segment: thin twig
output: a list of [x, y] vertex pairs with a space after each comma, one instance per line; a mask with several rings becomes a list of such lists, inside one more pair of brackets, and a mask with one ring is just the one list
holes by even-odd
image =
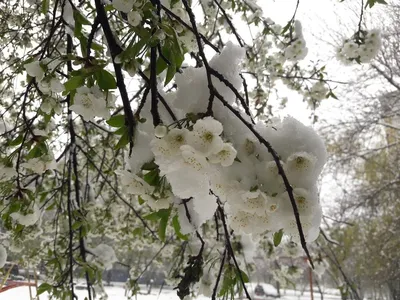
[[156, 65], [157, 57], [157, 49], [156, 47], [152, 47], [150, 51], [150, 78], [151, 100], [151, 112], [153, 120], [153, 125], [154, 127], [158, 126], [161, 122], [160, 116], [158, 110], [158, 100], [157, 79], [156, 69], [157, 63]]
[[227, 248], [225, 247], [219, 270], [216, 280], [213, 290], [213, 292], [211, 298], [213, 300], [217, 299], [216, 298], [218, 287], [223, 271], [223, 269], [225, 261], [227, 250]]
[[123, 76], [121, 66], [115, 62], [115, 58], [122, 52], [122, 48], [118, 44], [112, 32], [107, 16], [104, 6], [101, 0], [95, 0], [97, 14], [109, 47], [112, 59], [117, 81], [117, 86], [120, 92], [121, 97], [123, 104], [125, 116], [125, 123], [128, 128], [128, 131], [130, 143], [130, 148], [129, 155], [132, 153], [133, 143], [134, 130], [136, 123], [130, 103]]
[[212, 116], [213, 114], [213, 110], [212, 110], [215, 93], [214, 94], [215, 88], [212, 82], [210, 68], [208, 61], [205, 55], [202, 43], [199, 32], [198, 31], [194, 14], [187, 0], [182, 0], [183, 5], [184, 5], [189, 17], [193, 30], [194, 35], [195, 35], [199, 51], [199, 54], [204, 64], [206, 71], [208, 86], [210, 92], [206, 114], [207, 115]]
[[[187, 29], [194, 33], [194, 29], [190, 26], [177, 15], [170, 10], [168, 8], [161, 4], [161, 8], [165, 11], [168, 16], [171, 17], [171, 16], [175, 19], [182, 25]], [[205, 44], [206, 44], [212, 48], [215, 52], [220, 53], [219, 49], [210, 42], [204, 35], [200, 34], [198, 35], [201, 37]]]
[[244, 279], [241, 270], [237, 261], [235, 255], [230, 239], [230, 236], [227, 225], [224, 211], [220, 204], [218, 204], [218, 208], [219, 214], [221, 219], [225, 234], [226, 245], [228, 253], [233, 260], [243, 288], [245, 292], [247, 299], [251, 300], [251, 297], [246, 287]]
[[96, 16], [92, 25], [92, 28], [90, 33], [88, 37], [87, 47], [87, 51], [86, 56], [88, 58], [90, 57], [91, 47], [91, 46], [93, 42], [94, 36], [98, 28], [98, 26], [100, 23], [98, 16]]
[[283, 180], [286, 189], [290, 199], [299, 233], [300, 240], [302, 247], [306, 254], [313, 269], [314, 267], [307, 245], [301, 223], [298, 209], [293, 193], [293, 189], [289, 182], [281, 163], [278, 155], [269, 142], [264, 139], [253, 127], [253, 125], [243, 118], [239, 111], [235, 109], [216, 91], [215, 92], [216, 96], [222, 103], [225, 106], [250, 130], [259, 141], [262, 144], [266, 147], [268, 151], [273, 157], [275, 163], [278, 169], [279, 174]]

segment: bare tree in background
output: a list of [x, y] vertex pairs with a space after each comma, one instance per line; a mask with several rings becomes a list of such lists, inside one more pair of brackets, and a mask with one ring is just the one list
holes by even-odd
[[336, 200], [339, 205], [330, 214], [333, 218], [326, 221], [333, 242], [323, 242], [322, 249], [329, 257], [336, 272], [340, 273], [339, 266], [346, 275], [349, 282], [344, 278], [347, 284], [360, 293], [376, 299], [389, 298], [395, 300], [400, 299], [400, 255], [398, 249], [400, 242], [400, 177], [399, 173], [400, 157], [400, 146], [399, 142], [400, 122], [400, 5], [388, 5], [381, 21], [383, 46], [378, 56], [369, 67], [361, 70], [355, 82], [348, 86], [342, 87], [342, 91], [337, 93], [342, 100], [340, 110], [343, 117], [336, 125], [323, 125], [322, 130], [326, 137], [331, 158], [326, 173], [334, 177], [336, 187], [340, 192]]

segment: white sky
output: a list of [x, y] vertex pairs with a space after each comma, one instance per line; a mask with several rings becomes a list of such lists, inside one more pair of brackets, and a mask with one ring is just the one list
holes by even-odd
[[[300, 0], [296, 18], [301, 21], [303, 29], [303, 34], [306, 41], [309, 52], [305, 60], [314, 61], [320, 60], [326, 65], [326, 69], [328, 73], [327, 78], [342, 81], [352, 79], [356, 76], [354, 72], [359, 68], [357, 67], [342, 66], [335, 58], [335, 51], [334, 44], [340, 40], [335, 32], [339, 32], [344, 36], [349, 36], [353, 34], [357, 25], [360, 11], [360, 2], [353, 1], [356, 11], [349, 10], [348, 5], [341, 3], [337, 0]], [[297, 0], [259, 0], [258, 4], [263, 7], [264, 15], [283, 25], [292, 17], [296, 6]], [[295, 92], [288, 91], [288, 99], [287, 108], [282, 111], [282, 116], [287, 115], [291, 115], [306, 124], [311, 126], [310, 111], [302, 100], [302, 96]], [[337, 205], [335, 201], [340, 196], [341, 192], [340, 188], [334, 184], [333, 178], [328, 175], [322, 178], [321, 193], [321, 200], [324, 212], [326, 213]], [[330, 98], [322, 101], [321, 106], [316, 110], [316, 114], [322, 119], [333, 121], [336, 120], [346, 118], [342, 107], [344, 99], [337, 100]], [[331, 87], [339, 86], [337, 84], [332, 84]], [[346, 95], [346, 97], [351, 99], [351, 95]], [[345, 0], [348, 2], [352, 0]]]

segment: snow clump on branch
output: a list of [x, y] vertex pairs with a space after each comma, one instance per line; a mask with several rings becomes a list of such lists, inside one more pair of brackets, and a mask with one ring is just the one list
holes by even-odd
[[[236, 232], [257, 235], [269, 232], [273, 233], [282, 229], [296, 240], [299, 236], [291, 202], [285, 185], [276, 162], [265, 146], [254, 135], [247, 126], [215, 97], [213, 105], [213, 116], [205, 116], [210, 94], [207, 83], [205, 68], [187, 68], [183, 73], [176, 76], [177, 91], [166, 95], [168, 104], [178, 120], [173, 122], [164, 105], [159, 105], [160, 116], [165, 124], [155, 130], [151, 125], [150, 94], [140, 115], [147, 120], [144, 124], [139, 124], [134, 148], [130, 166], [124, 171], [116, 172], [120, 177], [126, 193], [137, 195], [153, 209], [169, 207], [178, 216], [182, 234], [190, 233], [214, 216], [218, 205], [224, 206], [230, 227]], [[293, 118], [287, 117], [283, 121], [278, 120], [271, 124], [259, 122], [253, 126], [264, 139], [270, 143], [279, 156], [280, 162], [293, 188], [293, 193], [299, 212], [306, 240], [311, 242], [317, 238], [321, 219], [321, 207], [319, 203], [316, 182], [326, 160], [326, 152], [323, 142], [313, 129], [305, 126]], [[229, 42], [220, 55], [214, 56], [209, 65], [231, 82], [235, 89], [240, 90], [241, 84], [239, 73], [240, 62], [244, 55], [244, 50]], [[234, 105], [236, 97], [231, 89], [214, 77], [212, 77], [215, 87], [229, 105], [233, 106], [240, 116], [249, 122], [251, 118]], [[141, 150], [151, 148], [151, 155]]]

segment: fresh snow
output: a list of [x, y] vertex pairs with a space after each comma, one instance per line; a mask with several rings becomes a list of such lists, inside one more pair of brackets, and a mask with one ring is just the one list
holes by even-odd
[[[179, 300], [175, 290], [169, 289], [164, 289], [160, 294], [158, 288], [153, 288], [151, 295], [145, 295], [139, 294], [135, 300]], [[28, 300], [30, 299], [28, 287], [19, 287], [0, 293], [0, 300]], [[305, 291], [302, 296], [300, 291], [290, 290], [283, 290], [281, 293], [281, 298], [276, 298], [283, 300], [307, 300], [311, 299], [309, 291]], [[105, 289], [108, 296], [108, 300], [122, 300], [126, 299], [124, 287], [118, 286], [114, 286], [108, 287], [108, 285]], [[340, 296], [336, 290], [331, 290], [329, 294], [324, 294], [324, 300], [341, 300]], [[276, 290], [272, 285], [266, 284], [262, 284], [263, 287], [266, 293], [271, 294], [276, 294]], [[84, 300], [87, 295], [85, 290], [75, 290], [79, 300]], [[49, 298], [47, 294], [43, 294], [39, 296], [38, 300], [48, 300]], [[275, 298], [256, 297], [252, 297], [252, 299], [262, 300], [273, 299]], [[321, 299], [318, 292], [314, 292], [314, 299], [316, 300]], [[200, 296], [195, 299], [198, 300], [205, 300], [210, 298]], [[36, 289], [32, 286], [32, 296], [35, 297], [36, 293]], [[144, 286], [143, 288], [144, 292], [146, 289]]]

